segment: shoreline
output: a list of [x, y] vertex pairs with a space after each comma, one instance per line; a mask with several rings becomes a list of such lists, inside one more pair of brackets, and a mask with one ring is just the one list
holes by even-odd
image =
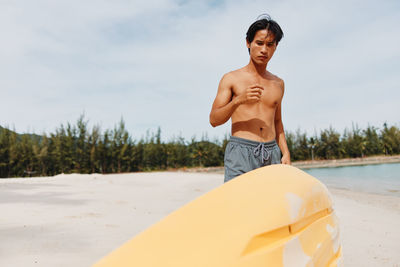
[[292, 163], [293, 166], [306, 169], [313, 168], [337, 167], [354, 166], [370, 165], [377, 164], [396, 163], [400, 163], [400, 155], [396, 155], [392, 156], [374, 156], [359, 158], [333, 159], [335, 160], [317, 160], [297, 161]]
[[[298, 161], [292, 162], [292, 166], [302, 169], [325, 168], [343, 167], [350, 166], [375, 165], [377, 164], [400, 163], [400, 155], [386, 156], [383, 155], [379, 156], [374, 156], [359, 158], [331, 159], [333, 160], [314, 160]], [[217, 167], [198, 167], [171, 169], [166, 170], [169, 171], [186, 172], [193, 173], [199, 172], [212, 173], [224, 173], [224, 166], [219, 166]]]
[[[321, 160], [294, 161], [291, 165], [298, 168], [303, 169], [326, 168], [331, 168], [351, 166], [373, 165], [382, 164], [396, 163], [400, 163], [400, 155], [386, 156], [382, 155], [380, 156], [372, 156], [360, 158], [347, 158], [343, 159]], [[214, 167], [192, 167], [170, 168], [162, 170], [141, 171], [133, 172], [110, 173], [101, 174], [103, 175], [113, 175], [126, 174], [143, 173], [166, 172], [176, 172], [199, 173], [207, 173], [224, 174], [224, 166], [216, 166]], [[8, 177], [0, 178], [0, 180], [4, 179], [17, 178], [34, 178], [49, 177], [47, 176], [26, 176], [24, 177]], [[50, 177], [55, 177], [61, 175], [79, 174], [86, 175], [83, 173], [60, 173]], [[100, 174], [102, 173], [90, 173], [93, 174]]]

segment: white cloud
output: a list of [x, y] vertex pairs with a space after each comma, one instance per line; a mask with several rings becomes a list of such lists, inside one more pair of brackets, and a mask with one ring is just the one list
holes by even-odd
[[387, 1], [383, 4], [371, 1], [363, 2], [354, 1], [324, 2], [276, 1], [267, 4], [263, 1], [251, 1], [244, 4], [238, 1], [212, 2], [159, 0], [155, 1], [10, 1], [0, 3], [0, 28], [3, 40], [0, 44], [0, 87], [2, 98], [0, 109], [0, 125], [14, 125], [19, 132], [29, 129], [52, 131], [62, 123], [75, 121], [83, 111], [92, 123], [100, 122], [104, 128], [111, 128], [123, 116], [130, 132], [137, 137], [143, 136], [148, 128], [154, 129], [160, 125], [166, 138], [181, 133], [186, 138], [208, 132], [210, 136], [221, 136], [229, 130], [229, 124], [212, 129], [208, 122], [208, 116], [219, 80], [224, 73], [247, 64], [248, 56], [244, 38], [248, 27], [260, 13], [269, 12], [281, 25], [286, 34], [270, 64], [271, 71], [285, 79], [284, 122], [287, 129], [293, 130], [299, 127], [310, 132], [331, 126], [340, 130], [354, 122], [365, 125], [369, 122], [378, 126], [385, 121], [397, 124], [399, 111], [396, 101], [399, 97], [399, 31], [397, 27], [400, 7], [395, 1]]

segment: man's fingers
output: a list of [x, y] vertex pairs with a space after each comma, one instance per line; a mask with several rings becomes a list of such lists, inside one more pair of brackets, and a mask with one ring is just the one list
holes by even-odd
[[261, 93], [257, 92], [251, 92], [253, 93], [249, 93], [248, 96], [253, 96], [259, 98], [261, 97]]
[[256, 95], [251, 95], [253, 96], [249, 96], [248, 99], [251, 100], [260, 100], [260, 96]]
[[260, 95], [258, 92], [250, 91], [252, 92], [247, 92], [248, 97], [249, 96]]
[[262, 93], [263, 88], [258, 86], [260, 85], [253, 85], [247, 89], [247, 101], [254, 102], [258, 102], [260, 100]]
[[257, 93], [261, 94], [262, 93], [262, 89], [258, 88], [253, 88], [249, 90], [251, 93]]
[[250, 95], [254, 95], [261, 96], [262, 95], [262, 91], [260, 90], [254, 90], [256, 91], [251, 91], [247, 93]]
[[264, 89], [260, 87], [253, 87], [255, 88], [250, 88], [247, 90], [252, 91], [261, 91]]
[[253, 89], [254, 88], [260, 88], [261, 90], [265, 90], [264, 89], [261, 85], [257, 84], [255, 84], [249, 87], [249, 88]]

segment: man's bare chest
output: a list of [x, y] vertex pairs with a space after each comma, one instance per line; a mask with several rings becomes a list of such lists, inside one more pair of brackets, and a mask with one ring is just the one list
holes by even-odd
[[[272, 107], [277, 105], [281, 100], [283, 95], [283, 90], [277, 82], [266, 82], [262, 83], [257, 83], [262, 88], [260, 100], [260, 103], [264, 105]], [[242, 82], [234, 85], [232, 89], [233, 97], [240, 96], [238, 95], [245, 94], [248, 88], [256, 84], [256, 83]]]

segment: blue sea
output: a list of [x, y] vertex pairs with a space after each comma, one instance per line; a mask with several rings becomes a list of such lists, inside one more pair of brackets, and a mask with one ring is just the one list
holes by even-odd
[[318, 179], [328, 186], [338, 188], [364, 192], [388, 195], [400, 196], [400, 163], [393, 163], [389, 164], [381, 164], [373, 165], [355, 166], [309, 169], [303, 169], [304, 171]]

